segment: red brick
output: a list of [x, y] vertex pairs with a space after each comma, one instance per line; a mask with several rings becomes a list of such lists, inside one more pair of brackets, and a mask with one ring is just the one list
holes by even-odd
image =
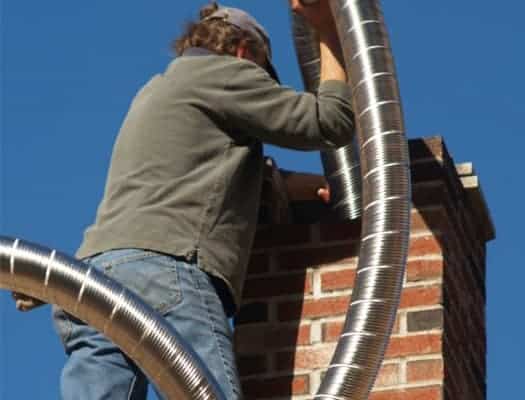
[[259, 278], [253, 278], [246, 281], [243, 293], [244, 298], [248, 299], [289, 295], [298, 294], [312, 294], [312, 273], [307, 274], [298, 274], [282, 276], [278, 276]]
[[434, 309], [430, 310], [423, 310], [419, 311], [407, 312], [407, 332], [413, 332], [438, 329], [443, 329], [444, 326], [443, 309]]
[[307, 345], [311, 343], [310, 336], [311, 329], [309, 324], [298, 326], [299, 325], [278, 326], [267, 324], [261, 325], [242, 325], [236, 328], [234, 337], [236, 350], [238, 354], [246, 355], [247, 354], [260, 354], [265, 352], [270, 349], [290, 348], [299, 345]]
[[420, 360], [420, 361], [407, 362], [407, 376], [408, 382], [424, 381], [429, 380], [444, 380], [444, 375], [443, 360]]
[[440, 278], [443, 277], [443, 260], [418, 260], [414, 261], [410, 261], [407, 266], [407, 280], [411, 282]]
[[237, 362], [238, 367], [240, 376], [246, 376], [251, 375], [262, 374], [267, 372], [267, 365], [268, 367], [266, 356], [262, 355], [256, 355], [252, 356], [246, 356], [238, 357]]
[[344, 322], [343, 321], [339, 322], [327, 322], [322, 325], [322, 338], [323, 342], [333, 342], [338, 340], [341, 334], [344, 327]]
[[306, 375], [301, 375], [297, 376], [290, 376], [260, 379], [248, 379], [243, 381], [242, 384], [243, 393], [246, 400], [298, 395], [308, 394], [310, 390], [309, 385], [309, 377]]
[[375, 383], [375, 387], [391, 386], [399, 384], [400, 382], [399, 376], [400, 372], [399, 364], [383, 364], [380, 370], [377, 378]]
[[435, 209], [419, 210], [414, 211], [411, 216], [411, 232], [425, 230], [429, 231], [442, 230], [447, 217], [444, 208], [440, 207]]
[[417, 164], [417, 168], [411, 168], [411, 180], [414, 185], [420, 182], [427, 182], [436, 180], [443, 180], [445, 177], [445, 172], [443, 167], [441, 163], [436, 160], [429, 160], [425, 162]]
[[268, 321], [268, 304], [264, 302], [255, 302], [253, 303], [243, 304], [238, 314], [235, 319], [235, 323], [238, 325], [244, 324], [248, 324], [264, 322]]
[[273, 329], [265, 335], [265, 347], [270, 348], [275, 348], [290, 347], [298, 345], [307, 345], [311, 343], [311, 327], [308, 323], [308, 325], [295, 326], [291, 327], [282, 327]]
[[280, 321], [286, 321], [297, 320], [305, 318], [311, 318], [313, 319], [328, 316], [344, 315], [347, 311], [350, 299], [349, 295], [312, 300], [298, 301], [285, 302], [278, 305], [278, 317]]
[[[321, 241], [354, 240], [359, 240], [361, 232], [361, 219], [342, 223], [320, 224], [320, 237]], [[443, 222], [446, 218], [446, 214], [444, 208], [438, 208], [436, 209], [418, 210], [412, 213], [411, 218], [411, 227], [412, 231], [419, 230], [439, 230], [442, 226]]]
[[342, 223], [322, 224], [320, 226], [320, 237], [321, 241], [351, 240], [359, 240], [361, 233], [361, 219], [356, 220]]
[[421, 256], [428, 255], [439, 255], [443, 253], [442, 247], [438, 239], [434, 236], [423, 236], [411, 240], [409, 248], [409, 257]]
[[249, 324], [245, 325], [240, 325], [236, 327], [234, 334], [234, 340], [236, 352], [239, 355], [255, 355], [264, 354], [266, 350], [264, 344], [266, 333], [271, 328], [269, 324]]
[[369, 400], [443, 400], [442, 387], [438, 386], [432, 386], [434, 387], [422, 388], [407, 389], [401, 390], [383, 391], [373, 392], [369, 398]]
[[310, 248], [298, 250], [284, 251], [277, 255], [278, 267], [281, 270], [286, 270], [305, 269], [311, 267], [316, 267], [333, 264], [347, 264], [351, 263], [355, 264], [358, 253], [358, 242], [350, 244], [318, 248]]
[[443, 205], [448, 199], [448, 195], [445, 184], [442, 182], [433, 182], [437, 184], [431, 186], [426, 184], [420, 185], [416, 184], [412, 185], [412, 198], [413, 204], [417, 207], [422, 207], [438, 205]]
[[[313, 318], [321, 316], [335, 316], [337, 311], [339, 314], [346, 313], [347, 309], [345, 305], [349, 303], [349, 298], [346, 296], [332, 297], [325, 299], [308, 301], [303, 304], [301, 318], [309, 317]], [[401, 296], [400, 308], [440, 304], [441, 300], [441, 286], [433, 286], [431, 287], [416, 287], [403, 289]], [[338, 340], [343, 326], [343, 322], [328, 322], [323, 324], [323, 341], [330, 342]], [[291, 303], [285, 303], [282, 310], [283, 316], [288, 315], [298, 318], [299, 312], [298, 310], [299, 306], [294, 310]], [[399, 329], [400, 323], [398, 314], [391, 333], [399, 333]], [[332, 300], [330, 304], [325, 304], [322, 300]], [[330, 308], [335, 311], [330, 313]], [[346, 303], [343, 302], [346, 298]], [[324, 314], [321, 313], [325, 310]]]
[[442, 300], [442, 290], [441, 286], [433, 286], [431, 287], [416, 287], [404, 288], [402, 292], [399, 308], [403, 308], [419, 306], [441, 304]]
[[259, 226], [255, 236], [253, 248], [257, 249], [264, 248], [268, 248], [301, 244], [310, 242], [310, 229], [309, 225], [299, 224], [278, 224], [272, 225]]
[[399, 334], [400, 332], [400, 315], [398, 314], [397, 313], [392, 330], [392, 334]]
[[[323, 342], [333, 342], [338, 341], [344, 326], [344, 321], [338, 322], [327, 322], [322, 325], [322, 338]], [[399, 316], [398, 314], [393, 328], [392, 333], [395, 334], [399, 332], [399, 327], [400, 323]]]
[[327, 291], [344, 289], [348, 289], [353, 287], [356, 275], [356, 269], [346, 269], [339, 271], [333, 271], [322, 273], [321, 278], [321, 285], [322, 291]]
[[413, 355], [419, 355], [441, 353], [442, 349], [442, 334], [425, 334], [423, 335], [418, 335], [402, 337], [391, 337], [389, 345], [387, 349], [386, 357], [389, 358], [399, 357]]
[[306, 369], [310, 370], [329, 367], [328, 366], [332, 357], [335, 346], [328, 347], [303, 349], [298, 349], [294, 351], [277, 353], [276, 358], [276, 368], [280, 371], [292, 371], [296, 369]]

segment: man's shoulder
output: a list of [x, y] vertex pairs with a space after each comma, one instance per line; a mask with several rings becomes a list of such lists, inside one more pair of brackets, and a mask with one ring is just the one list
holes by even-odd
[[268, 74], [263, 68], [251, 61], [227, 55], [222, 55], [210, 54], [212, 55], [194, 56], [185, 56], [176, 58], [171, 62], [166, 70], [165, 74], [168, 78], [172, 77], [178, 80], [182, 77], [187, 84], [193, 86], [194, 82], [205, 86], [207, 81], [212, 86], [220, 85], [222, 86], [232, 83], [236, 86], [252, 85], [256, 82], [263, 81], [274, 82]]
[[209, 54], [211, 55], [191, 56], [184, 56], [175, 58], [168, 66], [166, 70], [166, 75], [175, 74], [187, 74], [187, 76], [197, 75], [203, 75], [215, 79], [223, 74], [230, 75], [234, 74], [236, 70], [241, 69], [243, 64], [242, 61], [235, 57], [227, 55], [223, 55]]

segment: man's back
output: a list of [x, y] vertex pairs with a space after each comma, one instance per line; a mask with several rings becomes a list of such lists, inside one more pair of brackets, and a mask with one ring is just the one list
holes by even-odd
[[300, 94], [280, 86], [254, 63], [229, 56], [219, 56], [199, 48], [193, 48], [171, 63], [165, 74], [155, 76], [139, 93], [132, 104], [115, 145], [104, 197], [98, 211], [96, 223], [87, 230], [84, 243], [76, 255], [81, 258], [115, 248], [143, 248], [198, 260], [201, 268], [225, 281], [239, 305], [246, 264], [254, 233], [262, 179], [263, 164], [262, 141], [295, 148], [318, 149], [346, 143], [348, 138], [345, 122], [339, 119], [335, 126], [323, 127], [323, 120], [332, 125], [338, 114], [347, 112], [348, 89], [344, 83], [332, 81], [321, 86], [319, 99], [309, 94]]

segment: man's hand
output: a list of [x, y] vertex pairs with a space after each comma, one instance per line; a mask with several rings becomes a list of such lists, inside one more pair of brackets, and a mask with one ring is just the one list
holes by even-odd
[[329, 204], [330, 202], [330, 190], [328, 186], [324, 186], [326, 187], [320, 188], [317, 191], [317, 195], [325, 204]]
[[330, 6], [328, 0], [318, 0], [317, 2], [309, 4], [304, 4], [299, 0], [289, 0], [290, 6], [293, 11], [301, 16], [319, 33], [321, 62], [320, 75], [320, 81], [335, 80], [346, 82], [347, 78], [344, 66], [344, 59], [336, 27]]
[[310, 25], [320, 33], [332, 32], [335, 33], [334, 22], [329, 2], [325, 0], [321, 0], [308, 4], [299, 0], [289, 0], [291, 9], [296, 13], [303, 16]]
[[17, 310], [25, 312], [29, 311], [40, 306], [44, 305], [45, 303], [39, 300], [23, 294], [16, 292], [12, 292], [12, 297], [15, 301]]

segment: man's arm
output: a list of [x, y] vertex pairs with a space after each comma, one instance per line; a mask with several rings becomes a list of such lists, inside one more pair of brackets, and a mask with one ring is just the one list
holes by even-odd
[[249, 61], [237, 60], [220, 98], [215, 100], [219, 109], [229, 122], [232, 129], [246, 135], [255, 137], [268, 144], [302, 150], [320, 150], [343, 146], [349, 143], [353, 137], [354, 127], [350, 88], [343, 81], [327, 80], [320, 84], [317, 96], [309, 93], [300, 93], [290, 88], [278, 84], [261, 68]]
[[347, 82], [347, 78], [343, 63], [343, 59], [338, 37], [334, 32], [322, 32], [320, 35], [320, 43], [321, 65], [320, 81], [322, 82], [332, 80]]
[[316, 96], [308, 93], [299, 93], [291, 89], [277, 84], [266, 72], [250, 61], [240, 60], [224, 87], [225, 91], [217, 103], [233, 129], [255, 137], [264, 142], [282, 147], [304, 150], [320, 150], [343, 146], [350, 143], [354, 133], [354, 121], [351, 103], [351, 92], [348, 86], [335, 25], [328, 2], [323, 0], [312, 6], [303, 6], [296, 0], [291, 0], [293, 11], [302, 14], [311, 25], [319, 31], [321, 58], [321, 82]]

